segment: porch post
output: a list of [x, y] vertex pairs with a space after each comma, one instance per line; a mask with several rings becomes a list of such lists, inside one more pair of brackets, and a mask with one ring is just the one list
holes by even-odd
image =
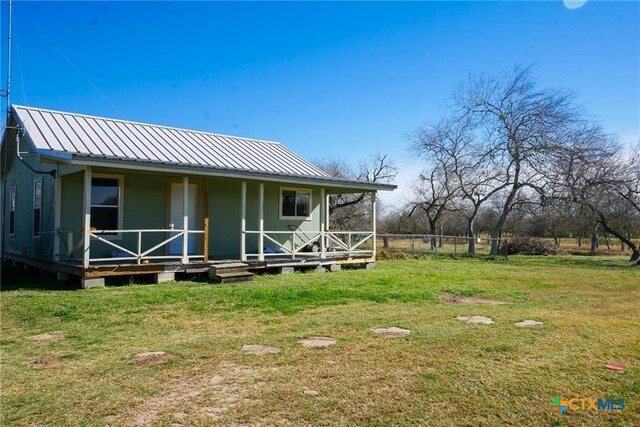
[[246, 250], [246, 198], [247, 186], [246, 181], [242, 181], [241, 184], [241, 232], [240, 249], [241, 261], [247, 261]]
[[259, 215], [259, 222], [258, 255], [258, 261], [264, 261], [264, 183], [261, 182], [259, 185], [259, 209], [258, 207]]
[[376, 231], [377, 227], [376, 222], [376, 204], [377, 194], [376, 190], [371, 192], [372, 202], [372, 223], [373, 241], [372, 245], [373, 257], [375, 260], [377, 248], [377, 238]]
[[91, 192], [92, 170], [91, 166], [86, 166], [84, 174], [83, 197], [83, 268], [88, 268], [90, 260], [90, 243], [91, 205]]
[[209, 194], [207, 182], [206, 181], [204, 187], [203, 202], [204, 206], [203, 208], [204, 212], [203, 225], [204, 232], [203, 241], [203, 261], [208, 263], [209, 259], [209, 198], [208, 200]]
[[325, 258], [326, 254], [325, 253], [326, 249], [325, 234], [326, 212], [325, 204], [326, 205], [325, 189], [321, 187], [320, 192], [320, 240], [321, 244], [320, 246], [321, 254], [321, 258]]
[[54, 199], [54, 246], [53, 250], [54, 254], [54, 261], [60, 261], [60, 238], [59, 231], [61, 224], [61, 192], [62, 186], [61, 177], [56, 174], [55, 180]]
[[189, 185], [189, 179], [186, 175], [183, 178], [183, 235], [182, 264], [188, 264], [188, 228], [189, 220], [188, 203], [189, 191], [188, 193]]

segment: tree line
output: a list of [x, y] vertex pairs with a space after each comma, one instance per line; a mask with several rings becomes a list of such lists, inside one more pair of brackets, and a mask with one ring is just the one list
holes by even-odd
[[[595, 243], [599, 232], [613, 236], [630, 249], [632, 262], [640, 263], [640, 252], [637, 242], [640, 232], [640, 141], [631, 147], [625, 145], [614, 135], [607, 133], [600, 124], [588, 116], [571, 90], [544, 87], [534, 78], [531, 67], [516, 66], [510, 72], [469, 78], [456, 89], [450, 99], [448, 113], [437, 122], [425, 124], [409, 136], [410, 149], [425, 163], [414, 190], [412, 202], [381, 220], [381, 230], [397, 233], [416, 232], [435, 235], [447, 228], [447, 233], [469, 236], [469, 254], [474, 255], [476, 236], [482, 231], [492, 236], [491, 254], [498, 255], [504, 232], [555, 237], [591, 235]], [[392, 180], [397, 169], [383, 156], [378, 156], [376, 167], [385, 171], [379, 178]], [[358, 205], [357, 196], [349, 196], [354, 203], [341, 208], [339, 199], [334, 200], [335, 211], [345, 218], [350, 218]], [[361, 171], [371, 171], [375, 168], [361, 167]], [[369, 179], [377, 179], [369, 173]]]

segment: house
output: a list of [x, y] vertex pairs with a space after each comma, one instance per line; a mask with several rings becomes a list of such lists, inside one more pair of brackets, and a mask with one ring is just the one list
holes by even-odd
[[[80, 276], [84, 287], [104, 284], [104, 278], [111, 275], [156, 274], [157, 281], [171, 280], [176, 272], [206, 271], [213, 267], [221, 279], [235, 267], [254, 269], [274, 267], [284, 269], [302, 265], [314, 265], [336, 268], [343, 263], [374, 263], [376, 250], [376, 191], [395, 189], [393, 185], [339, 179], [329, 176], [279, 143], [14, 105], [1, 145], [2, 209], [2, 259], [56, 272], [61, 279], [70, 274]], [[327, 197], [339, 193], [371, 193], [372, 222], [361, 231], [329, 230]]]

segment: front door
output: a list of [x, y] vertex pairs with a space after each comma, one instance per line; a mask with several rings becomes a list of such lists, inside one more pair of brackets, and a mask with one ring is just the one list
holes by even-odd
[[[170, 223], [178, 230], [183, 229], [184, 203], [184, 188], [182, 183], [175, 182], [170, 184]], [[197, 218], [197, 184], [188, 184], [188, 226], [189, 230], [196, 230]], [[183, 242], [183, 238], [181, 237], [172, 240], [169, 244], [170, 255], [180, 255], [182, 252]], [[190, 234], [188, 238], [188, 254], [195, 254], [196, 250], [196, 234]]]

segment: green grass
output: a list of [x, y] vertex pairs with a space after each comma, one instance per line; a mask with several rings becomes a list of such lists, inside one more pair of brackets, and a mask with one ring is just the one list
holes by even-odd
[[[638, 425], [640, 408], [640, 268], [629, 267], [623, 258], [563, 257], [513, 257], [508, 260], [432, 259], [379, 262], [377, 269], [257, 277], [252, 284], [229, 285], [183, 282], [158, 285], [135, 285], [87, 290], [46, 290], [55, 284], [36, 279], [4, 277], [1, 297], [1, 396], [0, 425], [169, 425], [176, 422], [185, 425], [426, 425]], [[561, 416], [549, 409], [553, 397], [625, 398], [625, 411], [570, 411]], [[166, 364], [136, 368], [133, 361], [137, 353], [162, 350], [178, 356]], [[459, 305], [442, 303], [437, 297], [443, 293], [508, 302], [504, 305]], [[302, 348], [296, 341], [309, 336], [330, 336], [339, 340], [335, 346], [323, 350]], [[412, 330], [407, 338], [377, 338], [371, 331], [373, 327], [400, 326]], [[280, 348], [280, 353], [262, 356], [248, 355], [241, 351], [242, 344], [264, 344]], [[460, 315], [482, 315], [494, 318], [494, 325], [467, 325], [454, 319]], [[64, 331], [65, 337], [57, 341], [33, 342], [26, 337], [52, 331]], [[46, 369], [31, 369], [28, 363], [48, 357], [60, 359], [62, 366]], [[545, 321], [543, 329], [517, 329], [512, 323], [528, 319]], [[606, 362], [624, 365], [623, 373], [603, 369]], [[306, 389], [318, 390], [319, 396], [304, 395]]]

